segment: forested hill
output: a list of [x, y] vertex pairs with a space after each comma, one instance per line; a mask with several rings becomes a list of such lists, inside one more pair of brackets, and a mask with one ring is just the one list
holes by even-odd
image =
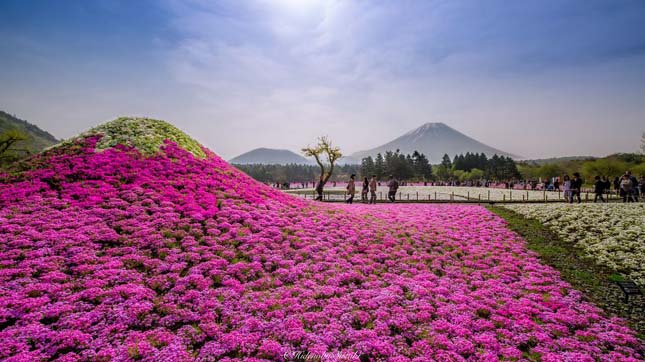
[[35, 153], [39, 152], [43, 149], [59, 142], [53, 135], [41, 129], [37, 126], [3, 111], [0, 111], [0, 134], [8, 130], [15, 129], [27, 135], [28, 139], [25, 141], [21, 141], [21, 148], [29, 150], [30, 153]]

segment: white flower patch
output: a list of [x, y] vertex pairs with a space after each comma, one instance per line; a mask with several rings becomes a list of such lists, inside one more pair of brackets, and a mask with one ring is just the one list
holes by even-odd
[[645, 286], [645, 204], [627, 204], [617, 203], [615, 204], [510, 204], [505, 207], [529, 218], [539, 220], [559, 235], [562, 239], [573, 243], [599, 264], [607, 266], [627, 276], [641, 286]]

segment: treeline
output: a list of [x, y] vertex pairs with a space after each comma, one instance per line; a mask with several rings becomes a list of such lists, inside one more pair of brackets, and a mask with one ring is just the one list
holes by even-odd
[[[418, 152], [406, 155], [401, 154], [398, 150], [394, 152], [388, 151], [383, 155], [379, 153], [375, 159], [371, 157], [364, 158], [361, 165], [335, 165], [334, 172], [329, 181], [347, 181], [351, 174], [355, 174], [360, 177], [370, 177], [376, 174], [378, 179], [386, 179], [390, 174], [395, 175], [398, 179], [411, 181], [416, 180], [432, 180], [432, 168], [426, 156]], [[316, 165], [308, 165], [292, 164], [282, 165], [274, 164], [270, 165], [264, 164], [232, 164], [237, 168], [259, 181], [266, 183], [283, 183], [287, 182], [294, 183], [310, 182], [318, 180], [320, 173], [320, 168]]]
[[495, 155], [489, 159], [484, 153], [477, 154], [469, 152], [465, 154], [456, 155], [452, 161], [446, 153], [442, 158], [442, 162], [433, 168], [425, 155], [416, 151], [412, 154], [404, 155], [397, 151], [393, 152], [387, 151], [384, 156], [379, 153], [374, 160], [371, 156], [363, 159], [360, 170], [361, 176], [367, 176], [376, 175], [378, 179], [386, 179], [390, 174], [402, 180], [413, 181], [440, 181], [457, 180], [461, 181], [487, 179], [492, 180], [509, 180], [520, 176], [517, 166], [514, 160], [508, 157]]
[[386, 179], [390, 174], [401, 180], [416, 181], [427, 181], [432, 179], [432, 167], [425, 155], [416, 151], [411, 154], [404, 155], [397, 150], [395, 152], [387, 151], [384, 156], [379, 152], [374, 160], [371, 156], [362, 159], [360, 170], [360, 177], [370, 177], [375, 174], [378, 180]]
[[595, 176], [605, 176], [612, 179], [623, 174], [627, 171], [631, 171], [634, 176], [638, 177], [645, 174], [645, 155], [641, 155], [633, 153], [622, 153], [600, 158], [572, 159], [546, 163], [531, 161], [523, 161], [518, 163], [518, 169], [524, 179], [546, 179], [567, 174], [571, 175], [575, 172], [581, 173], [583, 180], [588, 184], [592, 183]]
[[[491, 180], [509, 180], [519, 178], [520, 174], [516, 164], [511, 158], [497, 155], [489, 158], [484, 154], [474, 154], [468, 153], [455, 156], [453, 160], [446, 154], [439, 165], [432, 166], [425, 155], [417, 151], [410, 154], [403, 154], [398, 150], [377, 154], [375, 158], [369, 157], [363, 158], [360, 165], [336, 165], [330, 181], [346, 181], [351, 174], [355, 174], [360, 178], [376, 175], [379, 180], [386, 180], [391, 174], [400, 180], [413, 182], [436, 181], [472, 181], [484, 179]], [[315, 165], [301, 165], [297, 164], [281, 165], [249, 164], [233, 164], [238, 168], [256, 180], [266, 183], [299, 183], [316, 181], [320, 173], [319, 167]]]
[[[263, 164], [234, 164], [232, 165], [244, 172], [251, 177], [261, 182], [268, 183], [294, 183], [313, 182], [319, 179], [320, 169], [317, 165], [309, 165], [293, 164], [281, 165], [275, 164], [271, 165]], [[351, 174], [358, 174], [359, 170], [359, 165], [336, 165], [330, 181], [346, 181]]]
[[516, 163], [511, 157], [499, 156], [496, 154], [489, 158], [483, 153], [472, 153], [468, 152], [465, 154], [456, 155], [452, 161], [446, 153], [443, 157], [441, 163], [437, 168], [436, 176], [440, 180], [446, 180], [450, 179], [462, 181], [473, 181], [483, 179], [497, 181], [503, 181], [515, 179], [521, 176]]

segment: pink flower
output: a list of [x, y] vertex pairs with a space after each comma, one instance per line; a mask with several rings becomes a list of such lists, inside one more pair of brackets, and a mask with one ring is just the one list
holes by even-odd
[[207, 158], [199, 159], [169, 141], [156, 156], [144, 156], [131, 147], [121, 146], [95, 153], [96, 136], [71, 147], [54, 149], [31, 159], [26, 171], [16, 174], [0, 174], [0, 335], [0, 359], [9, 361], [58, 360], [231, 361], [281, 360], [287, 350], [315, 353], [351, 351], [390, 361], [433, 361], [521, 359], [527, 354], [549, 361], [581, 360], [632, 361], [643, 359], [643, 344], [621, 319], [609, 318], [558, 277], [558, 272], [540, 262], [519, 236], [507, 229], [505, 222], [481, 207], [461, 205], [380, 205], [368, 208], [309, 203], [263, 186], [232, 167], [206, 149]]

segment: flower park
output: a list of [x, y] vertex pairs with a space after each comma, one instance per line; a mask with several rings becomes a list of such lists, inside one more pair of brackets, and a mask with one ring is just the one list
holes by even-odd
[[[0, 177], [0, 361], [284, 361], [299, 350], [314, 354], [353, 353], [368, 361], [637, 361], [645, 359], [645, 343], [628, 321], [598, 307], [530, 249], [523, 237], [509, 228], [507, 221], [482, 205], [458, 204], [379, 204], [372, 206], [317, 203], [275, 190], [251, 179], [169, 124], [162, 121], [118, 119], [34, 156]], [[624, 217], [618, 203], [603, 211], [594, 205], [519, 205], [507, 207], [563, 233], [563, 239], [580, 247], [591, 259], [643, 285], [644, 210], [641, 204]], [[591, 230], [585, 218], [568, 221], [570, 212], [601, 217], [598, 229]]]

